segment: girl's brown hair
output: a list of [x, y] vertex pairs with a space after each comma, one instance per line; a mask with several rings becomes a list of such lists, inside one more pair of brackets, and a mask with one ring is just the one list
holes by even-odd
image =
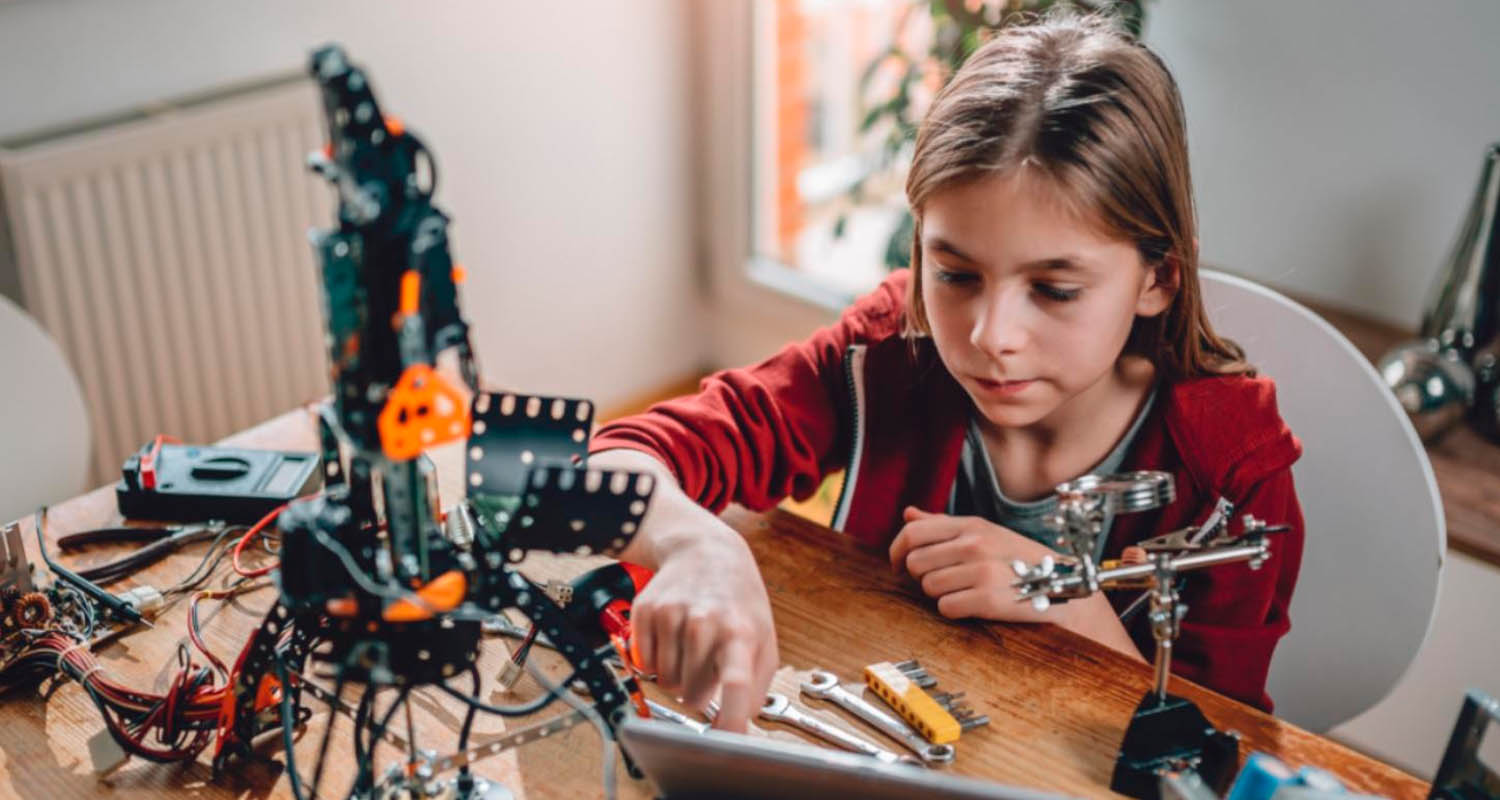
[[934, 191], [965, 181], [1030, 166], [1054, 182], [1077, 209], [1090, 211], [1108, 234], [1134, 242], [1147, 268], [1174, 267], [1178, 288], [1168, 309], [1152, 318], [1137, 318], [1125, 350], [1149, 357], [1168, 381], [1215, 374], [1254, 373], [1237, 344], [1216, 334], [1206, 317], [1199, 285], [1195, 216], [1182, 103], [1176, 83], [1159, 57], [1124, 33], [1110, 16], [1055, 14], [1002, 28], [966, 61], [936, 97], [919, 130], [905, 188], [915, 221], [908, 300], [908, 332], [913, 335], [931, 334], [922, 299], [921, 223], [923, 203]]

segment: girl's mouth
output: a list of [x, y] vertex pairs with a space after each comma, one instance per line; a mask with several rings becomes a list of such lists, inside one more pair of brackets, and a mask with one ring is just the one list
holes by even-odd
[[996, 381], [975, 377], [974, 382], [986, 393], [998, 396], [1008, 396], [1013, 395], [1023, 390], [1032, 384], [1035, 380]]

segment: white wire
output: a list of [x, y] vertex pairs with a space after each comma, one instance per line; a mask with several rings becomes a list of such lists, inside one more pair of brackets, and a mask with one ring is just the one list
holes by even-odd
[[594, 708], [575, 696], [571, 690], [558, 684], [546, 677], [529, 658], [525, 665], [529, 674], [550, 693], [555, 694], [576, 711], [584, 715], [597, 730], [603, 743], [603, 788], [605, 800], [616, 800], [616, 744], [602, 718]]

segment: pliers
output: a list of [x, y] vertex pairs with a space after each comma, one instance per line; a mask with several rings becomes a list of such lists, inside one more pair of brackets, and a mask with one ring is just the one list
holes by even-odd
[[143, 546], [128, 555], [113, 561], [76, 571], [79, 576], [96, 583], [106, 584], [127, 576], [152, 564], [185, 545], [215, 538], [229, 527], [220, 520], [197, 524], [135, 527], [125, 526], [100, 528], [62, 536], [56, 544], [64, 551], [94, 544], [144, 542]]

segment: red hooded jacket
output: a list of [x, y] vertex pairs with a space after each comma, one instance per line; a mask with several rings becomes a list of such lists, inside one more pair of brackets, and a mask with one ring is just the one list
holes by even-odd
[[[970, 398], [939, 362], [930, 339], [913, 341], [902, 336], [908, 271], [901, 269], [847, 309], [836, 323], [754, 365], [717, 373], [703, 380], [698, 394], [657, 404], [645, 413], [603, 425], [591, 443], [591, 452], [623, 447], [644, 451], [667, 464], [688, 496], [715, 513], [734, 501], [754, 510], [768, 509], [789, 495], [803, 500], [812, 495], [828, 473], [847, 467], [845, 486], [831, 525], [869, 546], [887, 547], [902, 526], [901, 510], [908, 504], [940, 514], [946, 510], [972, 408]], [[1125, 459], [1124, 470], [1163, 470], [1175, 475], [1176, 501], [1159, 510], [1115, 517], [1105, 552], [1111, 558], [1132, 542], [1202, 522], [1221, 496], [1234, 503], [1236, 512], [1293, 528], [1271, 539], [1272, 557], [1257, 571], [1240, 562], [1196, 571], [1187, 578], [1182, 596], [1188, 606], [1172, 662], [1172, 672], [1269, 711], [1265, 682], [1275, 644], [1289, 629], [1288, 610], [1302, 555], [1303, 523], [1290, 468], [1302, 449], [1278, 414], [1272, 380], [1223, 375], [1163, 386]], [[1148, 623], [1141, 613], [1128, 630], [1148, 659], [1155, 650]], [[1135, 594], [1120, 593], [1117, 607]]]

